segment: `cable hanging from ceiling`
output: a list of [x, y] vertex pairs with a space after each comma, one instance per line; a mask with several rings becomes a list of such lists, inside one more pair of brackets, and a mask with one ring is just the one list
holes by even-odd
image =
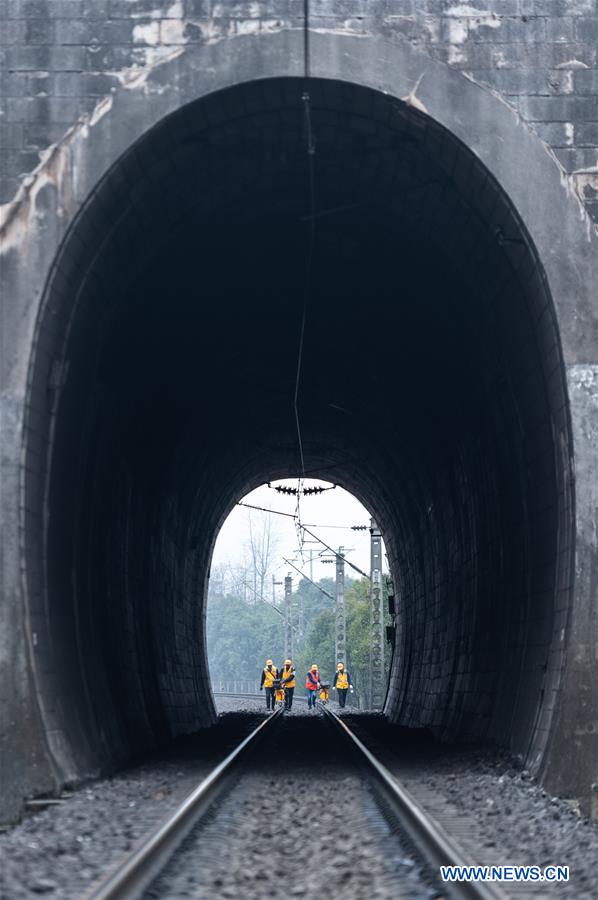
[[[301, 320], [293, 404], [299, 452], [300, 474], [298, 479], [296, 512], [298, 526], [301, 520], [300, 498], [302, 494], [305, 475], [305, 461], [299, 409], [299, 398], [302, 370], [304, 343], [309, 296], [311, 288], [316, 225], [315, 221], [316, 211], [315, 184], [315, 142], [312, 124], [311, 99], [309, 90], [310, 70], [309, 1], [304, 0], [303, 32], [304, 66], [304, 73], [302, 97], [307, 160], [309, 227]], [[298, 528], [301, 548], [301, 536]]]

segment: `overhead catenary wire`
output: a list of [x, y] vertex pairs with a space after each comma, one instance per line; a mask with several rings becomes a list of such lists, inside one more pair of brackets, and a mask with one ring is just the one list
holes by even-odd
[[327, 591], [315, 582], [295, 565], [293, 562], [285, 558], [283, 558], [285, 562], [298, 572], [298, 573], [326, 596], [333, 601], [336, 599]]
[[[257, 601], [263, 603], [267, 605], [271, 608], [280, 616], [284, 619], [284, 614], [276, 605], [260, 596], [251, 586], [247, 581], [245, 584], [252, 592], [255, 596]], [[291, 623], [292, 628], [296, 634], [299, 634], [298, 627]]]
[[[304, 536], [300, 523], [301, 522], [300, 515], [300, 492], [298, 491], [296, 507], [296, 516], [294, 521], [294, 525], [298, 543], [298, 551], [300, 555], [302, 564], [305, 564], [305, 559], [303, 550]], [[302, 485], [302, 480], [297, 483]]]
[[304, 0], [304, 13], [303, 20], [304, 42], [304, 74], [305, 80], [309, 79], [311, 72], [310, 45], [309, 22], [309, 0]]
[[239, 501], [236, 506], [252, 509], [269, 513], [279, 515], [296, 519], [297, 517], [296, 513], [288, 513], [259, 506]]
[[[304, 0], [303, 32], [304, 36], [304, 83], [302, 95], [307, 156], [309, 229], [303, 297], [293, 405], [297, 435], [301, 476], [299, 482], [305, 477], [305, 461], [299, 409], [299, 396], [302, 372], [303, 354], [309, 295], [311, 289], [316, 223], [315, 180], [315, 168], [314, 164], [315, 146], [312, 124], [310, 95], [309, 90], [310, 68], [309, 11], [309, 0]], [[300, 520], [300, 491], [297, 493], [297, 516]]]
[[[366, 530], [370, 527], [366, 525], [346, 525], [315, 523], [303, 523], [300, 528], [313, 527], [331, 529], [354, 530]], [[285, 517], [296, 519], [298, 518], [296, 513], [289, 513], [259, 506], [239, 501], [236, 505], [243, 507]], [[322, 543], [318, 538], [318, 543]]]
[[[306, 525], [302, 525], [303, 530], [309, 534], [330, 551], [337, 556], [339, 552], [333, 548], [311, 531], [309, 529]], [[353, 563], [348, 559], [345, 559], [346, 564], [348, 565], [356, 571], [362, 576], [369, 580], [370, 580], [370, 576]]]

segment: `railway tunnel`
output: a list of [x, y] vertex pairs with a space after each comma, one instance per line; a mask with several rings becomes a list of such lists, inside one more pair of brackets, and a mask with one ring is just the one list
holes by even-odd
[[[231, 508], [249, 489], [271, 479], [305, 473], [339, 483], [365, 503], [381, 524], [397, 589], [397, 632], [386, 706], [391, 721], [430, 729], [441, 740], [491, 741], [541, 768], [563, 669], [563, 642], [572, 585], [572, 453], [566, 384], [555, 312], [542, 265], [512, 201], [472, 151], [415, 106], [368, 88], [331, 79], [311, 79], [308, 88], [315, 154], [309, 159], [303, 83], [299, 78], [274, 78], [241, 84], [186, 104], [143, 135], [100, 181], [69, 229], [49, 278], [30, 372], [26, 441], [25, 506], [45, 508], [44, 525], [25, 545], [38, 697], [47, 740], [63, 780], [118, 765], [140, 751], [214, 722], [204, 639], [204, 598], [214, 537]], [[304, 306], [306, 311], [298, 399], [302, 462], [293, 403]]]

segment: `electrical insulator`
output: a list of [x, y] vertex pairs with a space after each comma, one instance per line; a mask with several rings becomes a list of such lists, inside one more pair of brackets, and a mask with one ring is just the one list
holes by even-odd
[[284, 486], [275, 486], [275, 490], [279, 493], [287, 495], [297, 495], [298, 493], [297, 487], [295, 488]]

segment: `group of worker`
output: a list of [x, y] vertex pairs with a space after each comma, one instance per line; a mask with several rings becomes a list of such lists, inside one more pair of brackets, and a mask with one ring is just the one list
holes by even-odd
[[[283, 701], [285, 709], [292, 709], [294, 691], [296, 686], [296, 672], [291, 659], [286, 659], [281, 667], [276, 667], [271, 659], [267, 659], [261, 677], [260, 689], [265, 691], [267, 711], [274, 711], [277, 701]], [[329, 685], [322, 681], [317, 664], [313, 664], [306, 675], [306, 685], [308, 708], [313, 709], [316, 705], [317, 696], [324, 700], [328, 699], [328, 691]], [[343, 663], [339, 661], [332, 685], [336, 690], [339, 704], [341, 708], [345, 707], [348, 693], [352, 688], [351, 677]]]

